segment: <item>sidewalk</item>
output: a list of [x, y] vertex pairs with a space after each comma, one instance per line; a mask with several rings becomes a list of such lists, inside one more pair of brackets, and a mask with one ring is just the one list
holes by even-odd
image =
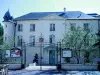
[[100, 75], [100, 72], [98, 71], [63, 71], [59, 72], [56, 70], [56, 66], [42, 66], [42, 68], [41, 66], [42, 70], [40, 70], [40, 66], [36, 66], [30, 65], [31, 66], [24, 68], [26, 69], [21, 70], [11, 71], [10, 70], [8, 74], [11, 75]]
[[65, 71], [59, 72], [55, 70], [48, 70], [42, 71], [36, 70], [38, 71], [34, 70], [22, 70], [18, 71], [9, 71], [9, 73], [7, 74], [12, 75], [100, 75], [100, 72], [96, 71]]

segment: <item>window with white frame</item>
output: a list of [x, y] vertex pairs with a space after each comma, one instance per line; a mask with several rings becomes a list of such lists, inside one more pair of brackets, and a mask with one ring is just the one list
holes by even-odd
[[84, 46], [89, 46], [89, 37], [87, 36], [88, 37], [84, 37]]
[[35, 46], [35, 36], [31, 35], [29, 39], [30, 39], [30, 46], [32, 46], [30, 47]]
[[72, 31], [75, 30], [76, 26], [76, 23], [70, 23], [70, 28]]
[[18, 31], [23, 31], [23, 25], [22, 24], [18, 24]]
[[35, 31], [35, 24], [30, 24], [30, 31]]
[[22, 36], [20, 36], [22, 35], [18, 36], [18, 40], [17, 44], [18, 46], [22, 46]]
[[55, 24], [51, 23], [53, 24], [50, 24], [50, 31], [55, 31]]
[[5, 35], [5, 43], [7, 41], [7, 37]]
[[49, 43], [51, 44], [55, 42], [55, 35], [50, 35], [49, 38]]
[[5, 25], [5, 28], [7, 28], [7, 25]]
[[84, 23], [84, 30], [87, 31], [89, 30], [89, 23]]

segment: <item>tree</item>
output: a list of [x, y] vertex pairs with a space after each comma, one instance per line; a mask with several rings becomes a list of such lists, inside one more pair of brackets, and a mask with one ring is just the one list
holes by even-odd
[[91, 31], [89, 30], [85, 30], [80, 27], [73, 27], [73, 30], [71, 26], [69, 30], [69, 31], [65, 33], [64, 38], [62, 40], [63, 48], [69, 48], [73, 50], [73, 52], [72, 52], [74, 57], [76, 57], [78, 61], [77, 63], [80, 63], [79, 57], [80, 59], [80, 57], [86, 59], [85, 63], [86, 62], [89, 62], [90, 57], [91, 58], [90, 54], [92, 55], [94, 55], [90, 53], [94, 53], [92, 51], [95, 49], [98, 49], [96, 47], [94, 48], [93, 45], [95, 42], [97, 38], [95, 34], [91, 33]]
[[98, 38], [96, 42], [93, 46], [95, 46], [99, 48], [99, 58], [100, 56], [100, 31], [96, 34]]
[[3, 27], [0, 22], [0, 38], [1, 36], [0, 40], [0, 44], [3, 44], [3, 36], [2, 38], [3, 35], [3, 30], [4, 32]]

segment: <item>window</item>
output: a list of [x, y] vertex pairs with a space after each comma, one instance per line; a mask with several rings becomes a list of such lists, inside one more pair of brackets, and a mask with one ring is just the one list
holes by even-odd
[[89, 40], [88, 36], [84, 38], [84, 46], [88, 46], [89, 44]]
[[5, 25], [5, 28], [7, 28], [7, 25]]
[[35, 31], [35, 24], [30, 24], [30, 31]]
[[35, 36], [31, 35], [30, 38], [30, 44], [31, 48], [33, 46], [35, 46]]
[[55, 31], [55, 24], [50, 24], [50, 31]]
[[20, 46], [22, 46], [22, 36], [18, 36], [18, 41], [17, 45]]
[[72, 23], [69, 25], [71, 25], [70, 29], [71, 27], [71, 31], [75, 30], [76, 26], [76, 23]]
[[89, 30], [89, 23], [84, 23], [84, 30], [87, 31]]
[[5, 35], [5, 43], [7, 41], [7, 37]]
[[50, 35], [49, 38], [49, 42], [50, 44], [54, 43], [55, 39], [55, 35]]
[[23, 31], [23, 25], [22, 24], [18, 24], [18, 31]]

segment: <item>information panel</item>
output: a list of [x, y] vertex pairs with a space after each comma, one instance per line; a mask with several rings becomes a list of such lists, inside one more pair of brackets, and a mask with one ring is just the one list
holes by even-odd
[[62, 52], [62, 57], [72, 57], [72, 51], [69, 49], [64, 49]]

